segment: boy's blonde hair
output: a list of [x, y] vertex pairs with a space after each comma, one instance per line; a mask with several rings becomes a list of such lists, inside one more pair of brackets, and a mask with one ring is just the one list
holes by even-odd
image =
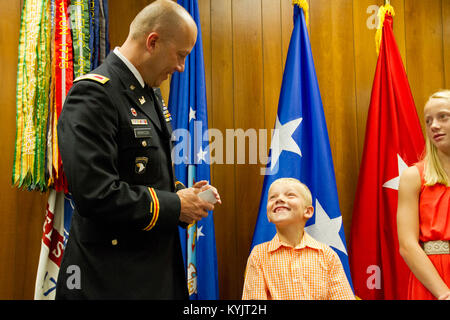
[[[428, 136], [426, 136], [426, 152], [424, 158], [425, 162], [424, 177], [426, 186], [431, 186], [437, 184], [442, 184], [449, 187], [449, 178], [444, 169], [442, 165], [438, 156], [438, 151], [436, 147], [432, 142]], [[450, 90], [440, 90], [430, 96], [425, 106], [433, 99], [443, 99], [447, 101], [450, 107]]]
[[301, 195], [304, 201], [306, 206], [312, 206], [312, 195], [308, 187], [297, 179], [293, 178], [280, 178], [274, 181], [273, 181], [269, 188], [269, 192], [272, 186], [277, 183], [291, 183], [298, 185], [300, 190]]

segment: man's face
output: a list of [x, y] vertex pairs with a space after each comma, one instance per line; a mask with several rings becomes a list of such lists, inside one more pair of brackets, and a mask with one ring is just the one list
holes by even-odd
[[305, 213], [308, 207], [306, 205], [299, 185], [295, 183], [283, 182], [273, 183], [269, 190], [267, 206], [267, 214], [269, 221], [278, 226], [295, 223], [303, 223], [306, 221]]
[[195, 44], [197, 36], [197, 29], [186, 27], [184, 28], [180, 28], [181, 30], [170, 35], [170, 38], [162, 39], [160, 37], [158, 44], [153, 52], [152, 58], [152, 70], [150, 70], [152, 76], [149, 80], [149, 86], [154, 87], [160, 86], [162, 82], [168, 79], [169, 75], [173, 74], [175, 71], [182, 72], [184, 71], [186, 58], [191, 51]]

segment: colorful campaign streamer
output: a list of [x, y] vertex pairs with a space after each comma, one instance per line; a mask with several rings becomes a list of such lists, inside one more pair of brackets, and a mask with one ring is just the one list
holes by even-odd
[[[44, 223], [40, 257], [35, 288], [35, 299], [53, 299], [55, 291], [59, 266], [68, 236], [73, 207], [71, 195], [67, 193], [67, 185], [58, 148], [57, 131], [57, 122], [67, 94], [73, 83], [74, 78], [86, 74], [100, 64], [109, 52], [108, 27], [108, 9], [107, 0], [43, 0], [25, 0], [22, 16], [17, 79], [17, 133], [14, 165], [12, 179], [14, 185], [31, 190], [49, 191], [46, 219]], [[92, 62], [92, 52], [96, 52], [94, 65]]]
[[47, 186], [45, 179], [45, 154], [50, 75], [50, 68], [51, 62], [49, 53], [51, 36], [50, 11], [50, 1], [26, 0], [22, 15], [19, 48], [19, 56], [17, 76], [16, 104], [17, 110], [16, 118], [17, 128], [12, 182], [15, 186], [35, 190], [45, 191]]

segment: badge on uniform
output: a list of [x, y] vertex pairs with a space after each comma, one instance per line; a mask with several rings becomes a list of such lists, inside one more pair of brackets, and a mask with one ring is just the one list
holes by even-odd
[[132, 115], [136, 117], [137, 115], [137, 113], [135, 109], [133, 108], [130, 109], [130, 110], [132, 114]]
[[167, 107], [165, 106], [163, 106], [163, 114], [166, 122], [170, 122], [172, 120], [171, 115], [169, 112]]
[[147, 128], [135, 128], [134, 130], [134, 134], [135, 138], [139, 139], [144, 138], [150, 138], [152, 137], [151, 130], [148, 126]]
[[147, 119], [131, 119], [132, 126], [133, 125], [148, 125], [148, 123]]
[[135, 173], [140, 174], [142, 174], [146, 171], [146, 167], [148, 162], [148, 158], [146, 157], [139, 157], [135, 159]]
[[140, 99], [139, 97], [139, 101], [141, 105], [145, 103], [146, 101], [144, 96], [143, 95]]

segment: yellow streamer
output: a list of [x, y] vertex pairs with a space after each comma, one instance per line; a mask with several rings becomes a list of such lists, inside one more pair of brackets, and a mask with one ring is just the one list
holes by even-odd
[[308, 26], [309, 14], [309, 8], [308, 1], [306, 0], [292, 0], [292, 4], [294, 5], [298, 5], [301, 9], [302, 7], [305, 17], [305, 21]]
[[50, 57], [48, 51], [50, 44], [50, 25], [49, 20], [50, 0], [26, 0], [22, 9], [18, 61], [16, 96], [16, 139], [12, 180], [13, 185], [31, 190], [37, 189], [43, 192], [46, 188], [44, 181], [45, 173], [45, 138], [47, 123], [49, 72]]
[[378, 24], [376, 33], [375, 37], [377, 56], [379, 53], [382, 37], [382, 30], [384, 25], [385, 17], [386, 13], [387, 13], [392, 16], [396, 15], [395, 14], [394, 8], [390, 5], [389, 0], [385, 5], [380, 7], [378, 11], [378, 18], [379, 22]]

